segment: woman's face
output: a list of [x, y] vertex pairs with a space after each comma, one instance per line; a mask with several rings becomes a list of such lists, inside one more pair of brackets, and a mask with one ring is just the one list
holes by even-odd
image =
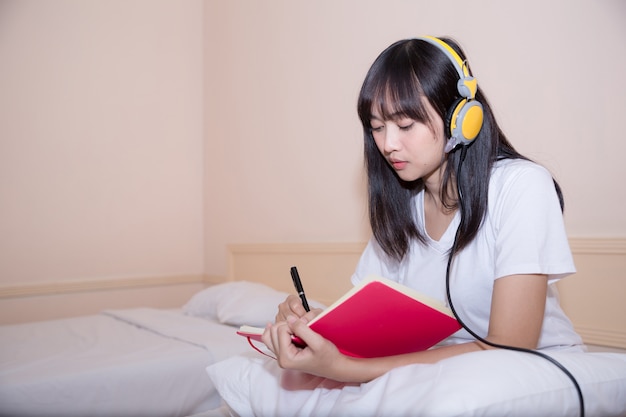
[[443, 133], [443, 121], [430, 104], [424, 100], [431, 123], [420, 122], [403, 116], [393, 117], [384, 121], [376, 109], [373, 109], [371, 122], [372, 135], [379, 150], [400, 178], [405, 181], [413, 181], [421, 178], [427, 187], [431, 181], [431, 186], [438, 185], [440, 181], [439, 170], [444, 160], [444, 147], [445, 139]]

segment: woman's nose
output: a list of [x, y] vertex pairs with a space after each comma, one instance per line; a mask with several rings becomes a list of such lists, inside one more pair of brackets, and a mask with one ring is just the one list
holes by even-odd
[[400, 146], [399, 133], [399, 129], [389, 126], [385, 131], [384, 141], [383, 145], [383, 149], [385, 153], [390, 153], [398, 150]]

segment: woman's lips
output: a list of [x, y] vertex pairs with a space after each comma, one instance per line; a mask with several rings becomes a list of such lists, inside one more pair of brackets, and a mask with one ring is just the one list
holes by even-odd
[[407, 164], [407, 162], [406, 161], [394, 160], [390, 160], [390, 162], [394, 169], [398, 170], [402, 170]]

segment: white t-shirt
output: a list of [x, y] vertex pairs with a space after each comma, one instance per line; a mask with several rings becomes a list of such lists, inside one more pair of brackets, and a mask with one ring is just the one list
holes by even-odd
[[[451, 298], [455, 309], [465, 324], [482, 338], [487, 336], [493, 286], [496, 279], [515, 274], [546, 274], [551, 284], [575, 271], [562, 216], [552, 177], [546, 169], [530, 161], [506, 159], [495, 163], [489, 187], [488, 208], [483, 224], [474, 240], [455, 256], [450, 275]], [[351, 280], [355, 285], [369, 274], [376, 274], [401, 283], [447, 303], [445, 280], [448, 253], [461, 218], [458, 211], [440, 241], [431, 240], [425, 232], [424, 215], [424, 192], [414, 197], [417, 223], [426, 237], [426, 245], [414, 241], [402, 262], [390, 261], [373, 237], [369, 242]], [[581, 339], [560, 307], [556, 287], [549, 285], [543, 327], [538, 347], [542, 349], [553, 348], [569, 348], [583, 343]], [[461, 343], [474, 339], [466, 330], [459, 330], [444, 343]]]

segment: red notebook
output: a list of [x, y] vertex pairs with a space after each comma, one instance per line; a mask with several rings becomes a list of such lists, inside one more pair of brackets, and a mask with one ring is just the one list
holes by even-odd
[[[342, 353], [355, 357], [381, 357], [426, 350], [462, 328], [450, 310], [440, 301], [421, 294], [412, 289], [387, 279], [371, 276], [349, 291], [345, 295], [310, 322], [309, 327], [335, 344]], [[264, 329], [242, 325], [237, 334], [259, 341]], [[300, 343], [296, 335], [295, 344]]]

